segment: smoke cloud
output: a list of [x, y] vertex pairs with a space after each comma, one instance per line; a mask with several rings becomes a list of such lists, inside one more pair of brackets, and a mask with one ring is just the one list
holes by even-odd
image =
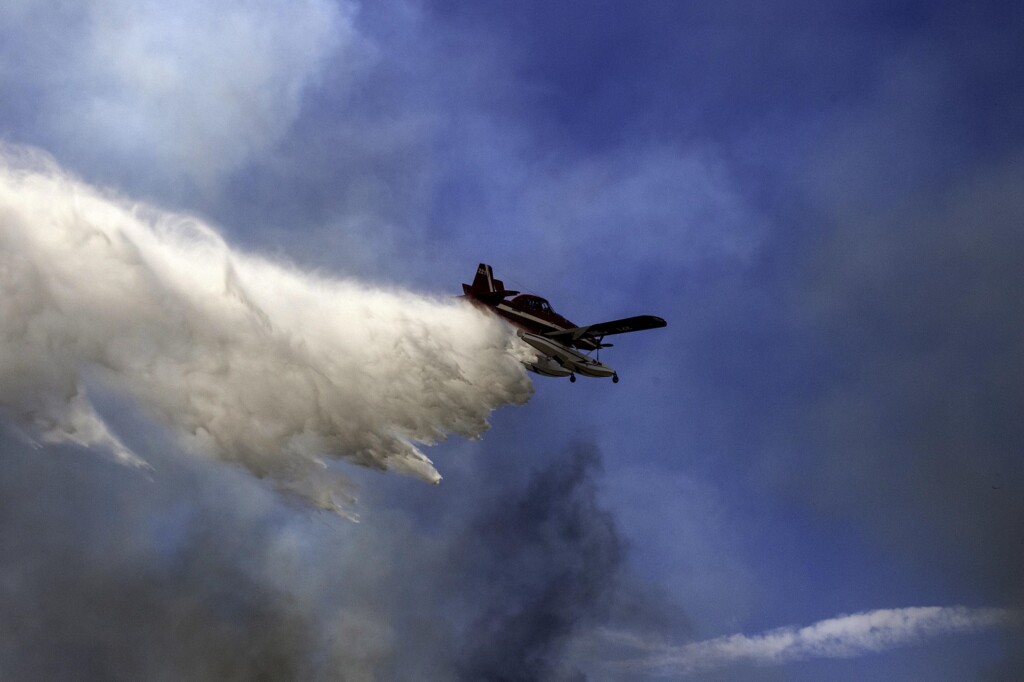
[[689, 674], [735, 664], [773, 665], [815, 658], [850, 658], [915, 644], [940, 635], [975, 632], [984, 629], [1010, 626], [1020, 622], [1020, 613], [1005, 609], [973, 609], [956, 607], [917, 607], [898, 609], [884, 609], [827, 619], [802, 628], [784, 627], [753, 636], [738, 634], [676, 646], [654, 643], [630, 633], [605, 633], [610, 642], [643, 651], [643, 658], [617, 663], [616, 667], [640, 669], [667, 676]]
[[622, 543], [611, 515], [598, 504], [594, 476], [599, 456], [593, 448], [578, 447], [540, 472], [523, 490], [507, 492], [471, 525], [458, 552], [463, 579], [474, 598], [487, 594], [469, 627], [459, 657], [458, 680], [522, 680], [577, 679], [579, 674], [563, 663], [570, 639], [581, 622], [607, 616], [624, 556]]
[[588, 661], [574, 659], [571, 644], [617, 614], [615, 604], [630, 596], [623, 576], [623, 540], [597, 495], [598, 452], [589, 446], [543, 452], [545, 462], [520, 481], [501, 480], [499, 458], [478, 458], [472, 461], [475, 497], [444, 496], [445, 517], [425, 528], [422, 504], [413, 511], [377, 509], [360, 525], [294, 511], [240, 472], [201, 458], [183, 458], [158, 447], [148, 453], [159, 470], [160, 486], [97, 458], [75, 457], [67, 446], [49, 446], [47, 458], [8, 438], [0, 426], [0, 674], [3, 680], [67, 679], [312, 680], [578, 680]]
[[342, 88], [367, 52], [353, 26], [354, 5], [326, 0], [250, 0], [209, 3], [186, 0], [171, 7], [158, 2], [88, 1], [60, 7], [21, 2], [9, 3], [0, 12], [0, 32], [10, 63], [0, 66], [0, 86], [12, 96], [0, 106], [7, 120], [24, 117], [20, 131], [35, 142], [61, 151], [99, 172], [109, 168], [130, 169], [129, 182], [150, 179], [149, 188], [191, 179], [193, 187], [208, 189], [284, 139], [301, 112], [304, 96], [323, 80], [329, 62], [331, 82]]
[[503, 324], [467, 304], [311, 275], [230, 249], [213, 229], [196, 218], [168, 213], [114, 197], [68, 176], [38, 153], [7, 149], [0, 160], [0, 409], [30, 437], [46, 443], [68, 442], [108, 452], [119, 461], [141, 467], [145, 463], [113, 433], [90, 397], [91, 389], [127, 396], [172, 430], [190, 450], [237, 463], [324, 508], [343, 511], [348, 497], [346, 480], [328, 465], [328, 459], [343, 459], [362, 466], [398, 471], [436, 483], [441, 477], [416, 445], [431, 444], [451, 434], [474, 438], [488, 428], [487, 415], [501, 405], [526, 402], [532, 389]]

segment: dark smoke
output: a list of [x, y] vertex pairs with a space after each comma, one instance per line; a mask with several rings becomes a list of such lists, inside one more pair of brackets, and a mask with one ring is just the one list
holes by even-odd
[[[212, 486], [179, 469], [174, 480], [147, 481], [139, 475], [66, 447], [35, 453], [5, 438], [0, 444], [0, 676], [4, 680], [70, 679], [123, 680], [133, 679], [256, 680], [309, 678], [314, 622], [296, 606], [290, 594], [268, 582], [254, 563], [264, 554], [269, 534], [252, 520], [215, 501]], [[173, 500], [168, 483], [182, 501]]]
[[557, 669], [570, 636], [579, 625], [593, 622], [606, 612], [614, 583], [611, 579], [620, 570], [624, 552], [612, 517], [598, 505], [593, 476], [599, 457], [593, 448], [577, 447], [565, 461], [556, 461], [530, 481], [525, 491], [508, 491], [470, 527], [452, 561], [461, 562], [469, 595], [476, 599], [485, 594], [487, 599], [479, 605], [480, 612], [469, 625], [469, 637], [462, 645], [458, 668], [460, 680], [524, 681], [553, 679], [565, 673]]
[[594, 487], [599, 457], [593, 448], [579, 447], [550, 454], [551, 462], [520, 483], [505, 483], [473, 500], [451, 498], [451, 509], [435, 528], [418, 528], [416, 509], [365, 509], [365, 523], [353, 524], [303, 508], [286, 507], [272, 490], [223, 464], [159, 453], [153, 444], [144, 452], [156, 468], [152, 480], [68, 446], [55, 446], [39, 453], [6, 436], [0, 442], [0, 678], [14, 681], [43, 679], [164, 680], [395, 680], [440, 679], [551, 680], [581, 679], [570, 644], [614, 616], [617, 604], [633, 598], [625, 586], [622, 543], [610, 515], [602, 509]]

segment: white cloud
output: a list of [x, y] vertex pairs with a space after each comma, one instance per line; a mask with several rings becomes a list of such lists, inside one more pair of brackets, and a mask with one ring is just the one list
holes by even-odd
[[18, 84], [23, 91], [38, 93], [37, 132], [50, 146], [97, 163], [141, 166], [152, 165], [167, 178], [183, 177], [208, 185], [283, 138], [299, 113], [303, 92], [320, 77], [326, 60], [338, 51], [358, 44], [350, 5], [323, 0], [234, 0], [229, 2], [104, 0], [87, 3], [74, 10], [50, 12], [27, 5], [13, 5], [0, 18], [0, 35], [16, 42], [0, 66], [0, 87]]
[[978, 631], [983, 629], [1010, 626], [1020, 621], [1020, 614], [1012, 610], [995, 608], [977, 609], [956, 606], [952, 607], [919, 607], [877, 610], [827, 619], [802, 628], [793, 626], [776, 629], [757, 635], [736, 634], [688, 644], [673, 645], [651, 640], [631, 633], [605, 632], [607, 641], [642, 654], [616, 662], [615, 667], [646, 670], [655, 674], [678, 676], [736, 664], [772, 665], [814, 658], [850, 658], [915, 644], [937, 636]]

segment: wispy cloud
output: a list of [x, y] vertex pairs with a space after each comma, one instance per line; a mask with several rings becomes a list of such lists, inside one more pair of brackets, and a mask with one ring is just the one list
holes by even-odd
[[639, 670], [658, 675], [683, 675], [736, 664], [773, 665], [815, 658], [850, 658], [916, 644], [937, 636], [973, 632], [985, 629], [1009, 626], [1020, 622], [1020, 613], [1010, 609], [990, 608], [973, 609], [961, 606], [947, 607], [918, 607], [876, 610], [831, 618], [803, 627], [789, 626], [754, 635], [736, 634], [681, 645], [664, 643], [631, 633], [605, 631], [607, 641], [639, 654], [616, 661], [613, 667]]
[[78, 2], [75, 9], [36, 8], [32, 3], [18, 3], [0, 14], [0, 39], [14, 44], [18, 68], [0, 54], [0, 86], [34, 102], [36, 114], [19, 132], [22, 140], [40, 143], [84, 163], [132, 169], [117, 177], [143, 172], [165, 180], [185, 178], [209, 186], [281, 140], [300, 112], [303, 94], [325, 77], [324, 67], [332, 57], [340, 60], [328, 76], [336, 83], [345, 82], [359, 42], [353, 23], [354, 7], [349, 3], [318, 0], [204, 3], [188, 0], [172, 7], [150, 2], [117, 2]]

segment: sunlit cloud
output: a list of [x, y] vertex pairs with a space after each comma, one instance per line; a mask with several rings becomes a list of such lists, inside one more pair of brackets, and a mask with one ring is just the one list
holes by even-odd
[[326, 0], [201, 2], [190, 0], [174, 4], [118, 1], [92, 2], [60, 11], [24, 4], [7, 9], [0, 21], [0, 35], [22, 56], [16, 68], [0, 68], [0, 88], [36, 99], [33, 123], [35, 141], [101, 167], [115, 166], [168, 179], [183, 179], [208, 187], [281, 140], [299, 114], [305, 93], [323, 78], [327, 61], [334, 63], [330, 78], [337, 86], [345, 83], [361, 42], [352, 24], [354, 5]]

